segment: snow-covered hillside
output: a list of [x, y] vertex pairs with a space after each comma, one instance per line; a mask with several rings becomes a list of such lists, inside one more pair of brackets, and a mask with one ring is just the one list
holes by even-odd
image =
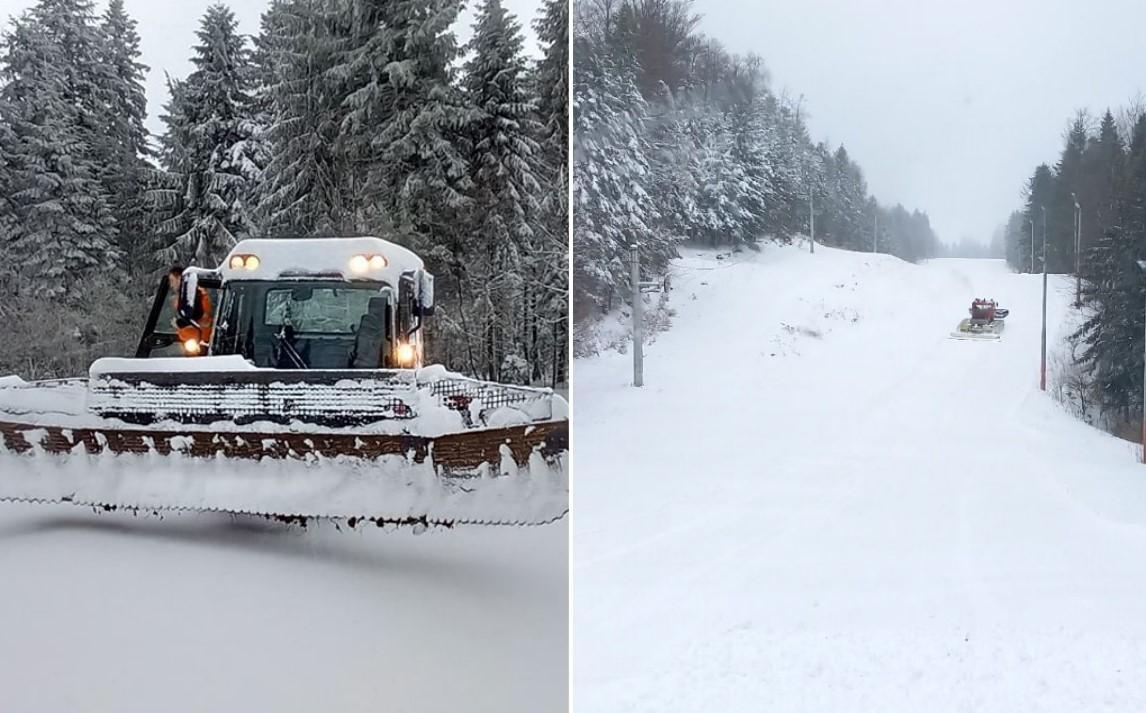
[[562, 711], [567, 702], [567, 527], [564, 521], [544, 527], [435, 530], [416, 537], [409, 530], [336, 532], [328, 525], [306, 531], [224, 516], [169, 516], [159, 521], [119, 513], [96, 515], [77, 508], [0, 504], [0, 710], [8, 712], [297, 711]]
[[[832, 250], [768, 247], [762, 254], [740, 253], [718, 261], [712, 252], [691, 250], [675, 266], [674, 325], [646, 349], [645, 388], [631, 388], [631, 355], [610, 353], [574, 364], [573, 675], [575, 711], [1017, 711], [1142, 710], [1146, 702], [1146, 470], [1135, 447], [1072, 419], [1038, 388], [1041, 276], [1013, 275], [998, 261], [937, 260], [917, 267], [892, 258]], [[994, 297], [1011, 310], [1002, 342], [974, 342], [947, 339], [974, 296]], [[1053, 346], [1071, 298], [1067, 281], [1052, 278], [1049, 311]]]

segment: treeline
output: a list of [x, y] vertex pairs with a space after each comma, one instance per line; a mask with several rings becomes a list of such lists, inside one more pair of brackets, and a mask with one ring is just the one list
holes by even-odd
[[936, 255], [937, 257], [979, 259], [1000, 259], [1005, 257], [1006, 251], [1004, 240], [1005, 229], [1001, 227], [993, 234], [990, 243], [984, 243], [965, 237], [956, 243], [941, 245]]
[[737, 57], [697, 31], [699, 20], [688, 0], [574, 0], [574, 157], [573, 180], [574, 319], [581, 322], [607, 311], [626, 298], [628, 290], [627, 246], [637, 240], [642, 246], [643, 264], [651, 275], [663, 271], [680, 243], [688, 241], [711, 245], [753, 245], [762, 239], [786, 242], [809, 229], [809, 192], [815, 195], [816, 239], [832, 246], [890, 253], [912, 261], [932, 256], [940, 247], [925, 214], [900, 207], [883, 208], [869, 195], [862, 171], [842, 145], [835, 149], [810, 139], [801, 105], [771, 91], [763, 62], [756, 56]]
[[[1007, 261], [1018, 272], [1043, 271], [1043, 229], [1046, 233], [1046, 271], [1053, 273], [1076, 273], [1081, 276], [1082, 324], [1073, 335], [1077, 398], [1096, 409], [1107, 426], [1117, 430], [1138, 418], [1142, 405], [1144, 307], [1146, 303], [1146, 274], [1139, 270], [1136, 261], [1146, 258], [1146, 111], [1134, 106], [1120, 112], [1119, 119], [1107, 109], [1095, 128], [1087, 112], [1079, 112], [1072, 121], [1056, 165], [1038, 165], [1025, 186], [1026, 207], [1011, 214], [1005, 229]], [[1076, 200], [1081, 218], [1080, 248], [1076, 250]]]
[[[535, 26], [545, 56], [537, 63], [523, 55], [521, 24], [495, 0], [478, 2], [472, 41], [460, 48], [452, 31], [463, 0], [274, 0], [263, 14], [256, 37], [241, 36], [232, 10], [216, 3], [201, 18], [188, 77], [168, 78], [170, 94], [156, 151], [144, 126], [147, 111], [136, 23], [116, 0], [97, 18], [91, 0], [42, 0], [10, 24], [0, 60], [0, 280], [26, 311], [84, 325], [98, 351], [131, 351], [127, 331], [112, 345], [97, 332], [112, 320], [107, 309], [132, 310], [136, 330], [145, 312], [139, 293], [152, 289], [157, 275], [171, 265], [216, 265], [235, 242], [244, 238], [375, 235], [401, 242], [422, 255], [437, 276], [439, 311], [427, 340], [431, 358], [484, 378], [525, 382], [564, 381], [567, 346], [567, 3], [545, 0]], [[35, 355], [8, 354], [0, 372], [43, 362]]]

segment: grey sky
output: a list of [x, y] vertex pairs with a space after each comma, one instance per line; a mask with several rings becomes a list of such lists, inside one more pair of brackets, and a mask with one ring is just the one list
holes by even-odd
[[1019, 202], [1022, 185], [1038, 162], [1054, 163], [1062, 146], [1061, 137], [1075, 109], [1085, 107], [1098, 116], [1108, 106], [1115, 110], [1146, 86], [1146, 46], [1140, 31], [1146, 24], [1146, 4], [1138, 0], [867, 0], [858, 3], [842, 0], [695, 0], [695, 8], [705, 16], [700, 29], [736, 53], [754, 51], [763, 57], [772, 75], [774, 89], [805, 96], [813, 137], [843, 144], [864, 169], [870, 191], [884, 204], [899, 202], [928, 211], [940, 239], [952, 243], [964, 236], [984, 242]]
[[[164, 77], [166, 72], [179, 79], [193, 71], [189, 60], [192, 46], [198, 41], [194, 34], [205, 9], [218, 0], [124, 0], [127, 11], [138, 23], [143, 60], [150, 68], [146, 83], [149, 116], [147, 126], [154, 133], [161, 133], [163, 126], [159, 116], [168, 98]], [[260, 15], [269, 4], [269, 0], [229, 0], [226, 4], [235, 12], [241, 33], [252, 35], [258, 32]], [[518, 17], [526, 36], [526, 51], [535, 56], [540, 54], [531, 24], [541, 0], [503, 0], [504, 6]], [[35, 0], [0, 0], [0, 14], [6, 26], [9, 18], [33, 6]], [[472, 10], [467, 10], [460, 19], [457, 31], [460, 42], [468, 40], [473, 19]], [[97, 12], [102, 13], [106, 7], [106, 0], [96, 0]]]

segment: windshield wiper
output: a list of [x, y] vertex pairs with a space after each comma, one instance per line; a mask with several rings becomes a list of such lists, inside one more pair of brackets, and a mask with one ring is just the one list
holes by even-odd
[[286, 329], [284, 325], [275, 335], [281, 346], [290, 359], [294, 362], [297, 368], [308, 369], [309, 367], [299, 353], [288, 340], [285, 333]]

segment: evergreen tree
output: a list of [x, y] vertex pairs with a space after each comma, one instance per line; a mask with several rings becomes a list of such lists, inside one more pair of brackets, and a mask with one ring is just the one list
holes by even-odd
[[469, 46], [473, 57], [465, 64], [464, 85], [467, 101], [477, 110], [466, 131], [473, 200], [471, 239], [462, 248], [471, 254], [456, 256], [469, 283], [466, 293], [476, 299], [474, 320], [482, 324], [483, 372], [494, 381], [499, 378], [504, 357], [515, 351], [522, 360], [529, 349], [524, 340], [513, 346], [503, 326], [511, 323], [522, 284], [523, 266], [537, 240], [532, 223], [537, 216], [540, 185], [537, 178], [541, 127], [536, 118], [536, 105], [527, 93], [520, 27], [497, 0], [483, 0], [478, 9], [473, 38]]
[[1083, 279], [1090, 279], [1088, 253], [1106, 226], [1115, 226], [1117, 219], [1116, 190], [1118, 181], [1124, 170], [1125, 148], [1117, 129], [1113, 114], [1108, 109], [1103, 116], [1097, 136], [1089, 141], [1083, 157], [1082, 173], [1079, 197], [1082, 208], [1081, 248], [1083, 257], [1082, 264]]
[[632, 70], [621, 66], [586, 37], [577, 38], [574, 52], [573, 137], [574, 154], [573, 179], [573, 308], [575, 318], [612, 307], [623, 294], [628, 278], [628, 246], [641, 240], [642, 263], [652, 275], [663, 269], [676, 250], [668, 240], [648, 229], [657, 221], [657, 214], [645, 186], [649, 176], [649, 149], [645, 132], [646, 105], [636, 85]]
[[159, 186], [148, 193], [154, 207], [168, 216], [158, 226], [165, 241], [158, 257], [161, 261], [206, 265], [216, 264], [233, 244], [254, 232], [251, 207], [253, 186], [259, 175], [258, 154], [251, 90], [253, 76], [250, 53], [243, 36], [239, 35], [233, 12], [220, 3], [208, 8], [197, 32], [198, 41], [192, 61], [196, 69], [174, 92], [166, 114], [162, 117], [167, 129], [164, 141], [165, 174], [159, 176]]
[[1090, 311], [1088, 317], [1076, 334], [1086, 345], [1080, 360], [1092, 369], [1097, 398], [1108, 419], [1115, 422], [1128, 420], [1141, 409], [1143, 358], [1143, 305], [1146, 301], [1146, 289], [1136, 261], [1146, 258], [1146, 115], [1135, 125], [1125, 172], [1117, 184], [1119, 223], [1108, 227], [1091, 252], [1090, 271], [1084, 294]]
[[538, 96], [538, 114], [543, 125], [542, 142], [553, 173], [565, 174], [567, 168], [569, 107], [568, 102], [568, 78], [570, 69], [568, 49], [569, 25], [569, 3], [561, 0], [544, 0], [541, 12], [534, 23], [534, 28], [543, 51], [543, 56], [537, 67], [535, 85]]
[[82, 72], [68, 52], [95, 60], [90, 42], [90, 6], [84, 3], [47, 0], [15, 24], [8, 36], [2, 62], [4, 83], [0, 98], [11, 109], [8, 119], [12, 221], [4, 257], [18, 266], [24, 279], [16, 283], [43, 295], [62, 296], [67, 294], [90, 271], [116, 269], [119, 257], [114, 247], [116, 225], [92, 150], [95, 133], [89, 122], [97, 93], [91, 76]]
[[547, 352], [550, 356], [552, 384], [566, 380], [562, 366], [566, 358], [564, 352], [568, 327], [569, 205], [568, 201], [569, 151], [569, 3], [564, 0], [545, 0], [533, 26], [544, 54], [535, 71], [533, 85], [538, 98], [538, 113], [541, 129], [542, 191], [536, 228], [535, 249], [540, 251], [530, 263], [532, 288], [526, 303], [535, 316], [529, 326], [535, 381], [545, 370], [539, 365]]
[[103, 78], [105, 86], [100, 89], [106, 103], [106, 128], [101, 132], [98, 152], [102, 181], [109, 195], [109, 202], [119, 225], [119, 247], [133, 268], [138, 269], [148, 262], [143, 236], [147, 233], [145, 204], [142, 198], [147, 172], [145, 158], [152, 153], [148, 142], [149, 134], [145, 127], [146, 103], [143, 82], [147, 67], [140, 62], [141, 55], [135, 21], [126, 14], [122, 0], [110, 0], [100, 26], [104, 41], [100, 49], [109, 72]]
[[469, 173], [458, 139], [473, 117], [451, 80], [450, 66], [457, 56], [456, 41], [450, 29], [460, 9], [460, 0], [353, 0], [351, 37], [333, 74], [346, 79], [343, 104], [348, 110], [342, 121], [340, 149], [347, 160], [366, 165], [365, 175], [351, 189], [362, 204], [381, 206], [381, 215], [368, 216], [374, 224], [419, 235], [426, 247], [434, 245], [434, 236], [448, 232], [455, 225], [458, 212], [468, 205]]
[[339, 22], [321, 0], [295, 0], [277, 3], [264, 15], [257, 56], [266, 120], [269, 158], [261, 177], [258, 208], [262, 234], [274, 237], [353, 233], [353, 197], [347, 194], [351, 164], [334, 149], [340, 138], [339, 126], [343, 110], [339, 83], [331, 76], [343, 41], [336, 33]]

